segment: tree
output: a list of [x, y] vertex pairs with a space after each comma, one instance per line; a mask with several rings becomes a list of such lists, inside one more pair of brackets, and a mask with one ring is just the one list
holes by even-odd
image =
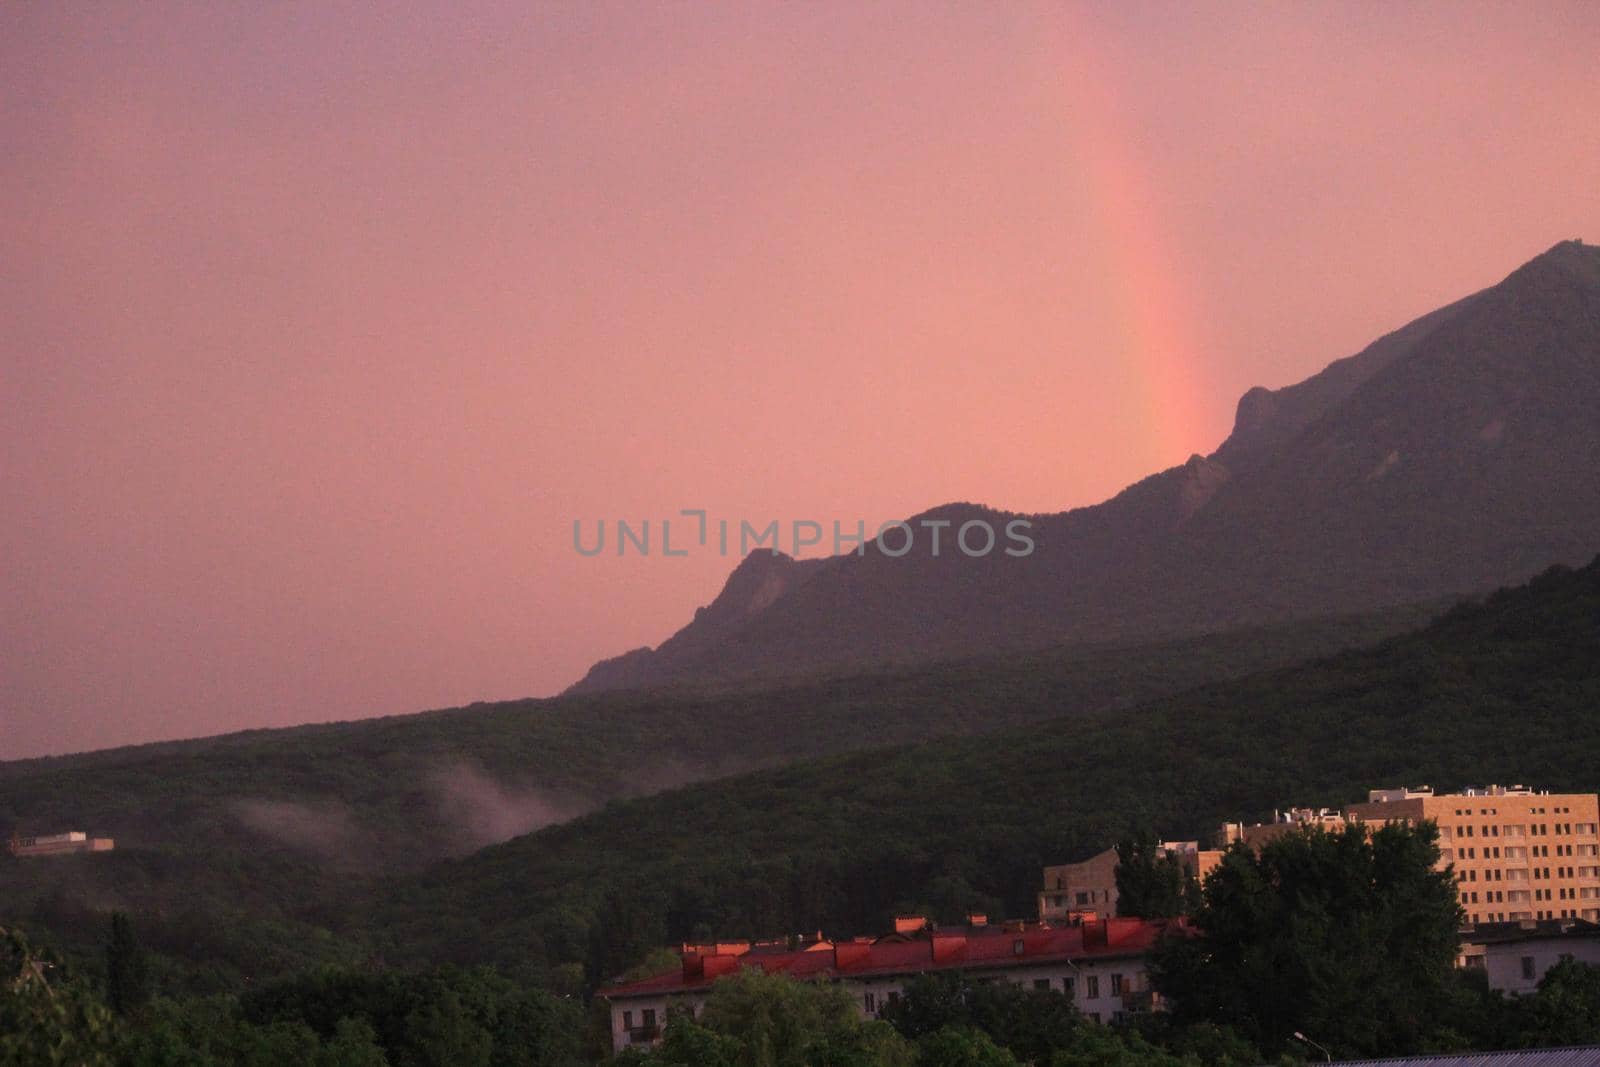
[[418, 1007], [407, 1017], [405, 1047], [401, 1062], [406, 1067], [488, 1067], [494, 1047], [493, 1037], [472, 1015], [454, 990], [446, 990], [436, 998]]
[[906, 984], [900, 997], [885, 1006], [881, 1016], [908, 1039], [917, 1040], [943, 1030], [976, 1031], [983, 1034], [1025, 1062], [1045, 1062], [1052, 1051], [1072, 1041], [1084, 1025], [1082, 1017], [1068, 996], [1056, 991], [1028, 989], [1009, 982], [982, 982], [963, 972], [940, 972], [916, 977]]
[[1168, 1012], [1138, 1013], [1126, 1020], [1122, 1028], [1128, 1043], [1133, 1044], [1135, 1038], [1182, 1059], [1195, 1060], [1210, 1067], [1249, 1067], [1262, 1063], [1264, 1058], [1257, 1049], [1231, 1029], [1206, 1022], [1177, 1024]]
[[348, 1022], [358, 1021], [370, 1028], [389, 1062], [396, 1065], [488, 1063], [489, 1067], [562, 1067], [580, 1060], [584, 1017], [582, 1009], [571, 1000], [516, 984], [489, 968], [464, 969], [447, 967], [418, 973], [370, 972], [326, 968], [266, 983], [239, 999], [243, 1019], [258, 1028], [280, 1023], [305, 1024], [326, 1042], [334, 1042]]
[[1168, 918], [1186, 914], [1194, 900], [1197, 884], [1184, 865], [1181, 858], [1163, 849], [1153, 835], [1145, 833], [1121, 840], [1115, 848], [1118, 861], [1115, 873], [1119, 915], [1149, 918]]
[[1198, 1061], [1185, 1059], [1167, 1050], [1152, 1045], [1136, 1032], [1121, 1034], [1107, 1028], [1093, 1028], [1085, 1031], [1068, 1047], [1056, 1051], [1048, 1061], [1050, 1067], [1188, 1067]]
[[117, 1036], [113, 1016], [83, 982], [70, 976], [51, 955], [33, 948], [21, 933], [0, 926], [0, 1067], [101, 1067], [109, 1064]]
[[1521, 1016], [1517, 1044], [1529, 1047], [1541, 1047], [1600, 1043], [1600, 967], [1565, 959], [1548, 970], [1540, 982], [1537, 995], [1513, 1001]]
[[106, 950], [107, 986], [107, 1002], [113, 1011], [124, 1017], [132, 1015], [148, 1004], [151, 994], [148, 960], [142, 946], [136, 937], [130, 918], [123, 911], [114, 911], [111, 916], [111, 928]]
[[389, 1062], [377, 1040], [377, 1036], [372, 1026], [363, 1019], [348, 1017], [340, 1020], [332, 1037], [325, 1042], [315, 1061], [315, 1067], [389, 1067]]
[[590, 924], [587, 966], [589, 983], [598, 985], [638, 964], [667, 939], [661, 919], [664, 909], [659, 902], [641, 891], [627, 890], [613, 887], [602, 897]]
[[1020, 1067], [1018, 1059], [1008, 1050], [999, 1046], [984, 1032], [970, 1028], [946, 1027], [922, 1037], [918, 1044], [918, 1067]]
[[1438, 870], [1437, 828], [1426, 822], [1419, 825], [1389, 824], [1371, 833], [1359, 823], [1332, 833], [1313, 828], [1285, 835], [1255, 851], [1240, 843], [1229, 850], [1205, 883], [1202, 905], [1193, 917], [1194, 936], [1173, 935], [1158, 946], [1151, 963], [1154, 986], [1169, 999], [1178, 1022], [1206, 1021], [1232, 1027], [1269, 1055], [1287, 1048], [1293, 1032], [1304, 1031], [1338, 1055], [1401, 1054], [1419, 1049], [1460, 992], [1453, 975], [1460, 917], [1453, 874]]
[[838, 986], [797, 981], [747, 969], [715, 982], [698, 1019], [679, 1013], [669, 1019], [661, 1048], [648, 1053], [626, 1053], [618, 1062], [664, 1067], [911, 1067], [913, 1049], [886, 1023], [861, 1020], [852, 997]]

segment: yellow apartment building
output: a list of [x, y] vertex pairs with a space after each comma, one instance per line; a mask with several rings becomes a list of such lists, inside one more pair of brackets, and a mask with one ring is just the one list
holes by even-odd
[[[1476, 924], [1575, 919], [1600, 922], [1600, 800], [1596, 794], [1550, 794], [1519, 785], [1491, 786], [1438, 795], [1429, 787], [1369, 790], [1368, 801], [1347, 806], [1342, 813], [1334, 809], [1293, 808], [1277, 813], [1270, 824], [1224, 823], [1215, 838], [1219, 850], [1240, 842], [1257, 849], [1277, 836], [1309, 827], [1335, 831], [1351, 820], [1377, 826], [1392, 821], [1434, 821], [1440, 829], [1440, 867], [1454, 865], [1460, 901], [1468, 922]], [[1102, 916], [1117, 914], [1116, 852], [1108, 850], [1079, 863], [1046, 867], [1039, 902], [1040, 919], [1059, 922], [1074, 912], [1092, 911]], [[1202, 880], [1219, 861], [1223, 852], [1198, 848], [1196, 842], [1163, 842], [1161, 847], [1184, 855], [1187, 867]]]
[[1372, 790], [1367, 803], [1348, 806], [1346, 818], [1378, 824], [1394, 821], [1434, 820], [1440, 831], [1441, 864], [1454, 864], [1461, 904], [1470, 923], [1483, 923], [1574, 918], [1600, 921], [1600, 802], [1595, 794], [1550, 794], [1523, 786], [1492, 786], [1449, 794], [1435, 794], [1428, 787]]

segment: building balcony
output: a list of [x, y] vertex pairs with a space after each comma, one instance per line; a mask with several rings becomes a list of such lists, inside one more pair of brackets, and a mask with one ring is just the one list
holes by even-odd
[[1150, 1012], [1160, 1010], [1161, 1002], [1160, 995], [1152, 990], [1128, 990], [1121, 993], [1121, 1002], [1124, 1011], [1132, 1013], [1139, 1012]]
[[632, 1027], [627, 1030], [630, 1044], [648, 1044], [653, 1043], [661, 1037], [661, 1026], [654, 1024]]

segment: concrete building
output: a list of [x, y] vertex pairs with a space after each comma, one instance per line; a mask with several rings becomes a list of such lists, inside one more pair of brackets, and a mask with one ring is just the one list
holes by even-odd
[[1440, 831], [1441, 865], [1454, 864], [1461, 904], [1472, 924], [1572, 918], [1600, 921], [1600, 802], [1595, 794], [1555, 794], [1534, 791], [1522, 785], [1492, 786], [1436, 795], [1429, 787], [1371, 790], [1368, 803], [1349, 805], [1345, 816], [1375, 825], [1395, 821], [1434, 820]]
[[1038, 897], [1038, 917], [1042, 922], [1063, 922], [1074, 916], [1087, 918], [1116, 915], [1117, 891], [1115, 880], [1117, 857], [1114, 849], [1108, 849], [1080, 862], [1044, 867], [1043, 888]]
[[23, 837], [13, 834], [9, 842], [9, 850], [15, 856], [26, 858], [30, 857], [55, 856], [89, 852], [106, 852], [114, 849], [114, 840], [110, 838], [90, 837], [82, 831], [71, 831], [66, 833], [28, 837]]
[[1511, 1067], [1600, 1067], [1600, 1046], [1570, 1046], [1558, 1048], [1524, 1049], [1496, 1051], [1409, 1056], [1370, 1060], [1351, 1060], [1329, 1061], [1330, 1067], [1378, 1067]]
[[1179, 921], [1100, 918], [1062, 928], [1038, 923], [988, 924], [977, 915], [969, 926], [935, 928], [919, 917], [896, 922], [897, 932], [880, 938], [833, 942], [820, 940], [791, 948], [768, 944], [683, 945], [680, 968], [655, 978], [601, 989], [598, 994], [610, 1003], [613, 1049], [658, 1043], [670, 1009], [699, 1011], [715, 980], [747, 968], [804, 980], [838, 983], [849, 989], [863, 1017], [876, 1017], [916, 976], [941, 971], [964, 971], [981, 980], [1004, 981], [1065, 993], [1090, 1020], [1106, 1023], [1125, 1013], [1158, 1009], [1160, 1002], [1149, 986], [1145, 956], [1164, 932], [1184, 929]]
[[1252, 824], [1238, 823], [1224, 823], [1215, 836], [1217, 849], [1225, 849], [1236, 843], [1242, 842], [1256, 848], [1277, 837], [1306, 828], [1316, 828], [1331, 832], [1342, 828], [1347, 820], [1337, 809], [1321, 808], [1290, 808], [1274, 813], [1273, 822]]
[[1485, 972], [1489, 987], [1502, 993], [1525, 995], [1535, 993], [1539, 983], [1549, 969], [1565, 959], [1600, 965], [1600, 925], [1576, 918], [1481, 924], [1464, 933], [1458, 966]]
[[[1117, 860], [1115, 849], [1108, 849], [1078, 863], [1049, 866], [1043, 869], [1043, 887], [1038, 897], [1038, 917], [1044, 922], [1064, 922], [1117, 915], [1118, 896], [1115, 879]], [[1164, 852], [1180, 857], [1189, 873], [1202, 880], [1220, 860], [1222, 853], [1218, 850], [1200, 848], [1197, 841], [1164, 841], [1159, 844]]]

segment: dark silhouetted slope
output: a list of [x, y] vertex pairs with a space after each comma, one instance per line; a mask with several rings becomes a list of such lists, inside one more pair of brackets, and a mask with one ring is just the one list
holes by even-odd
[[[1032, 519], [1036, 551], [1028, 558], [909, 555], [893, 559], [875, 551], [817, 561], [756, 611], [734, 583], [705, 611], [717, 624], [693, 623], [657, 649], [600, 665], [575, 688], [587, 691], [811, 671], [861, 661], [915, 660], [1096, 638], [1151, 637], [1364, 609], [1492, 588], [1526, 578], [1552, 563], [1581, 563], [1600, 547], [1600, 248], [1566, 241], [1518, 269], [1499, 284], [1423, 317], [1304, 382], [1276, 391], [1253, 389], [1241, 400], [1235, 431], [1213, 454], [1154, 475], [1100, 505]], [[999, 528], [1011, 515], [972, 505], [952, 505], [926, 514], [962, 520], [981, 517]]]

